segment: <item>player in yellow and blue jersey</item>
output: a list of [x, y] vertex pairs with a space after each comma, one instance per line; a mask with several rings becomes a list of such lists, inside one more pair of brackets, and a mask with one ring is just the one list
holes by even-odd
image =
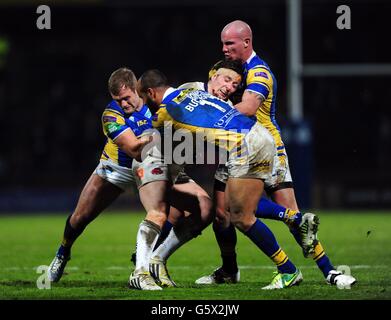
[[[263, 208], [258, 205], [257, 212], [260, 217], [282, 220], [286, 223], [298, 243], [302, 248], [305, 257], [312, 257], [324, 275], [327, 283], [344, 287], [348, 287], [357, 281], [351, 276], [345, 275], [334, 268], [317, 238], [317, 232], [319, 221], [317, 216], [311, 213], [301, 214], [296, 201], [285, 147], [281, 137], [280, 129], [275, 119], [276, 105], [277, 82], [269, 66], [253, 51], [251, 27], [239, 19], [226, 25], [221, 32], [222, 49], [226, 59], [240, 61], [245, 68], [244, 91], [241, 102], [235, 105], [238, 110], [247, 116], [256, 117], [258, 122], [268, 129], [274, 140], [276, 148], [273, 173], [271, 179], [265, 182], [265, 189], [277, 204], [282, 206], [280, 212]], [[239, 272], [237, 265], [235, 252], [236, 238], [235, 230], [229, 223], [229, 215], [224, 209], [224, 193], [227, 174], [223, 168], [216, 175], [215, 191], [217, 202], [217, 213], [221, 218], [214, 223], [215, 235], [220, 247], [223, 265], [211, 274], [198, 279], [196, 283], [205, 284], [231, 282], [236, 282]], [[271, 289], [284, 285], [278, 273], [270, 285], [265, 289]], [[285, 210], [284, 206], [291, 210]]]
[[[171, 248], [178, 248], [178, 241], [183, 242], [188, 240], [181, 237], [173, 237], [171, 231], [174, 225], [178, 225], [187, 214], [171, 206], [169, 215], [167, 220], [163, 226], [158, 240], [155, 245], [153, 253], [150, 260], [150, 266], [151, 274], [156, 278], [158, 278], [158, 282], [167, 286], [175, 286], [175, 284], [170, 278], [165, 266], [165, 262], [171, 253]], [[188, 84], [190, 88], [198, 88], [202, 90], [206, 89], [212, 94], [226, 100], [237, 88], [241, 81], [242, 67], [240, 63], [233, 61], [220, 61], [217, 65], [217, 73], [211, 77], [210, 81], [206, 84], [198, 82]], [[207, 193], [192, 180], [182, 171], [179, 176], [175, 181], [175, 188], [187, 193], [194, 192], [200, 197], [206, 197]], [[204, 209], [201, 213], [201, 220], [210, 223], [213, 214], [212, 210], [209, 212]], [[141, 170], [148, 173], [148, 160], [145, 159], [142, 164], [135, 164], [134, 168], [136, 171]], [[137, 250], [131, 256], [131, 260], [136, 266], [137, 262]], [[149, 162], [156, 162], [156, 159], [152, 158]], [[162, 246], [159, 245], [168, 237]], [[138, 179], [138, 173], [134, 176]], [[142, 182], [137, 184], [141, 186]], [[206, 223], [200, 223], [206, 226]], [[141, 193], [145, 192], [141, 189]], [[205, 202], [202, 206], [205, 207]]]
[[[63, 240], [48, 270], [49, 281], [55, 282], [59, 281], [66, 265], [71, 257], [71, 248], [74, 242], [80, 235], [88, 224], [92, 221], [126, 189], [132, 186], [135, 180], [131, 169], [133, 158], [138, 157], [142, 147], [150, 142], [150, 138], [138, 138], [144, 131], [151, 128], [151, 114], [148, 108], [144, 105], [135, 90], [136, 78], [131, 70], [122, 68], [112, 74], [109, 80], [109, 90], [113, 98], [103, 112], [102, 121], [103, 131], [107, 139], [99, 164], [88, 180], [81, 193], [76, 207], [73, 213], [67, 218], [63, 236]], [[116, 77], [125, 74], [127, 80], [120, 89], [116, 89]]]
[[151, 128], [151, 113], [146, 105], [143, 105], [141, 109], [127, 115], [121, 108], [115, 100], [112, 100], [105, 109], [102, 116], [102, 121], [103, 131], [106, 137], [107, 137], [105, 146], [101, 156], [101, 163], [110, 162], [121, 167], [125, 167], [129, 169], [132, 167], [133, 158], [128, 155], [122, 150], [118, 146], [114, 141], [126, 130], [132, 130], [136, 137], [140, 136], [144, 131]]
[[[186, 83], [178, 87], [180, 89], [191, 89], [204, 90], [230, 103], [229, 98], [231, 99], [236, 92], [243, 76], [243, 67], [240, 62], [233, 60], [221, 60], [214, 64], [209, 73], [208, 82], [192, 82]], [[172, 244], [168, 241], [165, 241], [164, 248], [158, 246], [166, 237], [173, 224], [174, 226], [183, 214], [174, 210], [171, 210], [168, 222], [164, 225], [164, 230], [161, 234], [158, 242], [151, 258], [155, 262], [161, 260], [160, 264], [162, 264], [166, 261], [168, 257], [166, 253]], [[257, 207], [256, 217], [263, 218], [272, 218], [278, 217], [278, 220], [284, 220], [286, 216], [289, 216], [290, 209], [281, 206], [271, 201], [263, 196]], [[240, 274], [238, 272], [232, 281], [236, 282], [240, 280]], [[218, 187], [221, 182], [216, 179], [216, 186]], [[219, 195], [220, 192], [218, 188], [214, 193]], [[206, 276], [206, 280], [210, 282], [210, 276]], [[217, 176], [221, 174], [219, 170]], [[223, 214], [219, 212], [219, 216]]]
[[227, 210], [231, 211], [231, 221], [242, 232], [263, 252], [275, 263], [284, 284], [281, 288], [290, 286], [300, 283], [302, 279], [302, 274], [288, 258], [284, 251], [280, 247], [271, 231], [259, 220], [255, 218], [254, 213], [263, 191], [265, 180], [270, 179], [275, 151], [275, 145], [272, 137], [266, 129], [255, 120], [240, 113], [228, 103], [201, 90], [183, 89], [175, 89], [169, 86], [166, 78], [159, 70], [149, 70], [143, 74], [139, 80], [139, 91], [145, 102], [155, 115], [153, 119], [153, 126], [160, 129], [168, 125], [172, 126], [175, 130], [183, 130], [196, 135], [201, 135], [203, 139], [229, 152], [227, 164], [228, 172], [227, 189], [225, 195]]
[[[148, 169], [141, 176], [135, 177], [134, 166], [141, 158], [142, 148], [152, 141], [152, 136], [146, 131], [151, 129], [151, 114], [149, 110], [142, 102], [136, 91], [137, 80], [133, 72], [126, 68], [120, 68], [112, 73], [108, 82], [109, 92], [113, 99], [104, 110], [102, 117], [103, 131], [107, 139], [99, 164], [84, 187], [75, 210], [66, 221], [63, 240], [48, 270], [48, 277], [50, 281], [55, 282], [59, 281], [71, 256], [71, 248], [74, 242], [80, 235], [88, 224], [94, 219], [109, 205], [114, 201], [123, 190], [135, 185], [139, 187], [140, 182], [157, 190], [156, 184], [168, 182], [167, 174], [161, 162], [149, 164]], [[148, 248], [152, 249], [154, 241], [160, 233], [160, 227], [156, 222], [160, 215], [166, 215], [166, 211], [161, 212], [153, 207], [156, 203], [161, 207], [162, 201], [166, 201], [166, 193], [159, 198], [149, 194], [147, 206], [140, 188], [140, 198], [146, 208], [147, 216], [140, 224], [137, 236], [137, 247], [138, 265], [144, 265], [145, 272], [129, 279], [129, 287], [144, 290], [161, 290], [148, 271], [149, 263]], [[195, 202], [204, 208], [206, 212], [211, 212], [211, 200], [205, 191], [199, 186], [188, 178], [182, 176], [180, 185], [172, 187], [167, 194]], [[197, 196], [189, 197], [192, 193], [197, 192]], [[167, 281], [171, 282], [167, 273]]]

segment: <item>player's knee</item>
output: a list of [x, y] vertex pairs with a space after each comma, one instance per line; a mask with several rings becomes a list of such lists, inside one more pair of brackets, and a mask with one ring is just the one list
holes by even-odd
[[238, 229], [241, 231], [243, 231], [245, 228], [245, 222], [241, 219], [239, 215], [232, 215], [231, 219], [231, 223]]
[[236, 207], [232, 206], [231, 208], [230, 206], [230, 219], [233, 224], [240, 229], [240, 227], [242, 219], [242, 211], [240, 207]]
[[245, 232], [249, 229], [250, 229], [254, 222], [255, 217], [253, 216], [245, 215], [241, 209], [239, 208], [232, 208], [230, 211], [230, 219], [232, 224], [241, 231]]
[[238, 220], [234, 219], [231, 219], [234, 226], [242, 232], [244, 233], [244, 232], [248, 231], [251, 227], [253, 223], [250, 222], [250, 221], [243, 219]]

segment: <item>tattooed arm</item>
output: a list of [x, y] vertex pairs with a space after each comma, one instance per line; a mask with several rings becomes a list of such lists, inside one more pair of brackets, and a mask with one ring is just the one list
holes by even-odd
[[242, 97], [242, 101], [234, 106], [238, 110], [242, 113], [248, 116], [252, 116], [256, 114], [257, 110], [261, 105], [264, 100], [264, 97], [260, 94], [252, 91], [246, 90], [243, 95]]

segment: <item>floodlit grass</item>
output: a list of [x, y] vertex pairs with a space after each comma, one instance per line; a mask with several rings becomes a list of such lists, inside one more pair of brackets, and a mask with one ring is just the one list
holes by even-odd
[[194, 283], [197, 278], [211, 272], [220, 265], [219, 251], [211, 227], [206, 228], [203, 234], [181, 248], [169, 259], [168, 268], [172, 277], [180, 287], [156, 292], [147, 292], [127, 289], [127, 281], [133, 266], [130, 261], [130, 253], [134, 250], [137, 228], [144, 215], [140, 213], [125, 213], [105, 212], [89, 226], [75, 244], [72, 250], [72, 260], [68, 263], [65, 274], [59, 283], [53, 284], [50, 290], [38, 289], [36, 283], [39, 276], [35, 269], [41, 265], [49, 265], [61, 241], [66, 215], [0, 215], [0, 299], [111, 299], [154, 300], [249, 300], [272, 299], [391, 299], [391, 213], [367, 212], [319, 212], [321, 221], [319, 237], [334, 266], [347, 265], [359, 282], [349, 290], [342, 290], [325, 284], [323, 276], [317, 268], [314, 262], [303, 257], [299, 248], [283, 223], [269, 220], [265, 221], [273, 231], [280, 244], [291, 259], [302, 271], [305, 279], [300, 286], [274, 291], [265, 291], [260, 288], [270, 282], [274, 268], [272, 262], [259, 251], [246, 237], [239, 233], [237, 251], [239, 265], [241, 272], [241, 282], [234, 285], [201, 286]]

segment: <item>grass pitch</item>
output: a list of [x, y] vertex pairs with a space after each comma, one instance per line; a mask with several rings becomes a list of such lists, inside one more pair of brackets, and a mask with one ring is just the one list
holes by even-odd
[[130, 261], [130, 253], [134, 249], [137, 229], [144, 215], [140, 213], [105, 212], [87, 227], [85, 231], [75, 244], [72, 251], [72, 260], [68, 263], [65, 274], [59, 283], [51, 285], [50, 290], [38, 289], [36, 284], [38, 278], [37, 267], [41, 265], [49, 265], [61, 241], [66, 215], [0, 215], [0, 299], [78, 299], [210, 300], [313, 299], [391, 299], [391, 212], [321, 212], [319, 237], [334, 266], [347, 265], [359, 282], [349, 290], [342, 290], [326, 285], [323, 277], [312, 260], [304, 259], [299, 248], [283, 223], [269, 220], [265, 221], [275, 234], [280, 244], [291, 259], [302, 271], [305, 279], [300, 286], [274, 291], [265, 291], [260, 288], [269, 283], [275, 269], [271, 261], [260, 252], [246, 237], [239, 233], [237, 251], [239, 265], [241, 272], [241, 282], [234, 285], [199, 286], [194, 283], [197, 278], [210, 272], [220, 264], [219, 253], [212, 229], [208, 227], [203, 234], [181, 248], [169, 259], [168, 266], [171, 275], [180, 288], [171, 288], [158, 292], [147, 292], [127, 289], [127, 280], [133, 267]]

